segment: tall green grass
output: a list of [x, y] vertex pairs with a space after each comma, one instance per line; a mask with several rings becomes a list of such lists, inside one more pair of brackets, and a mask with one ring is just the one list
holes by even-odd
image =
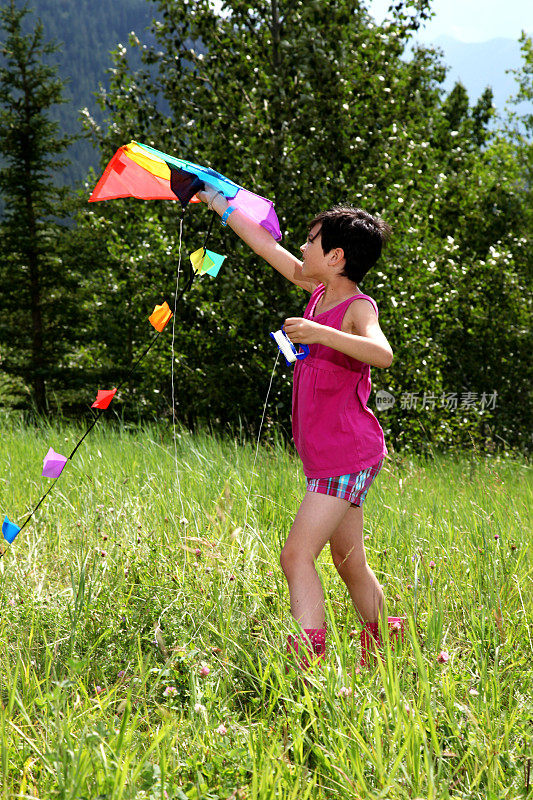
[[[8, 548], [0, 564], [1, 798], [202, 798], [392, 798], [461, 798], [491, 800], [524, 797], [530, 787], [533, 635], [531, 627], [531, 476], [526, 464], [512, 460], [435, 457], [431, 462], [394, 456], [386, 464], [364, 503], [367, 557], [387, 593], [388, 613], [407, 617], [405, 644], [370, 670], [359, 670], [359, 628], [346, 591], [325, 550], [318, 564], [327, 593], [328, 652], [326, 664], [302, 681], [286, 666], [285, 640], [293, 625], [278, 556], [305, 488], [298, 460], [279, 442], [255, 452], [255, 443], [179, 431], [176, 460], [171, 434], [163, 428], [106, 428], [103, 424], [86, 440], [31, 523]], [[2, 426], [1, 511], [19, 523], [50, 483], [39, 475], [48, 446], [68, 454], [79, 433], [72, 427], [26, 427], [9, 419]]]

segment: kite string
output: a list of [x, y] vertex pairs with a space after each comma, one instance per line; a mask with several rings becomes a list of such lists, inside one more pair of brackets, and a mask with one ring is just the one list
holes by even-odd
[[217, 215], [215, 211], [213, 210], [210, 222], [208, 228], [206, 236], [203, 243], [202, 248], [204, 252], [204, 257], [206, 252], [206, 248], [212, 229], [214, 220]]
[[[131, 377], [139, 364], [144, 358], [160, 336], [159, 331], [141, 354], [134, 362], [127, 375], [117, 386], [116, 392], [118, 392]], [[72, 460], [78, 449], [88, 435], [93, 429], [104, 412], [100, 408], [95, 414], [91, 423], [87, 428], [84, 433], [74, 446], [71, 452], [66, 460]], [[35, 514], [43, 502], [50, 493], [61, 476], [61, 472], [41, 497], [33, 509], [31, 510], [16, 535], [21, 533]], [[5, 553], [7, 548], [0, 551], [0, 559]]]
[[[118, 385], [115, 390], [117, 394], [123, 386], [129, 381], [137, 367], [147, 354], [156, 342], [161, 332], [157, 332], [148, 345], [141, 354], [134, 362], [126, 376]], [[77, 450], [84, 440], [94, 427], [102, 415], [104, 410], [100, 409], [96, 414], [92, 422], [83, 435], [76, 444], [68, 457], [71, 461]]]
[[[182, 517], [185, 518], [185, 514], [180, 485], [177, 452], [175, 420], [175, 401], [174, 378], [174, 351], [176, 310], [178, 301], [191, 286], [194, 279], [194, 272], [191, 268], [191, 275], [186, 285], [178, 296], [178, 291], [181, 266], [181, 253], [184, 209], [180, 221], [178, 264], [176, 286], [174, 302], [174, 309], [172, 331], [172, 352], [171, 375], [172, 408], [173, 430], [174, 457], [178, 490], [182, 512]], [[202, 247], [204, 257], [211, 233], [214, 221], [217, 215], [213, 208], [213, 211]], [[160, 613], [156, 627], [156, 631], [161, 629], [161, 622], [162, 618], [169, 609], [179, 601], [181, 593], [170, 603]], [[183, 568], [183, 578], [185, 581], [187, 558], [185, 555]], [[191, 505], [191, 510], [196, 524], [196, 517]], [[185, 554], [188, 552], [187, 541], [185, 542]], [[196, 630], [198, 631], [203, 623], [202, 621]], [[185, 539], [187, 540], [187, 536], [185, 533]]]
[[180, 502], [183, 519], [185, 515], [181, 489], [177, 453], [176, 420], [175, 397], [174, 372], [175, 350], [175, 327], [179, 284], [181, 268], [181, 258], [184, 210], [180, 218], [179, 239], [178, 261], [173, 313], [172, 322], [171, 361], [171, 387], [172, 409], [173, 441], [176, 479], [178, 490], [178, 495]]
[[[252, 483], [255, 476], [255, 467], [257, 459], [261, 435], [267, 407], [272, 385], [275, 372], [279, 358], [280, 351], [278, 350], [272, 371], [263, 408], [263, 412], [256, 442], [254, 460], [251, 472], [251, 478], [246, 501], [246, 508], [245, 519], [243, 525], [243, 530], [246, 530], [248, 516], [249, 500], [252, 488]], [[185, 646], [186, 648], [189, 643], [195, 641], [197, 635], [213, 613], [217, 607], [214, 603], [213, 606], [206, 616], [200, 621], [191, 637]], [[219, 596], [221, 600], [232, 577], [229, 571], [225, 580], [219, 590]], [[158, 626], [160, 626], [162, 615], [180, 598], [178, 597], [168, 605], [161, 614], [158, 621]], [[256, 536], [264, 547], [267, 547], [259, 534], [255, 531]]]
[[[172, 361], [171, 365], [172, 377], [173, 436], [174, 444], [174, 452], [178, 490], [183, 517], [185, 516], [178, 471], [175, 420], [174, 369], [175, 318], [178, 300], [178, 291], [181, 266], [181, 256], [184, 208], [180, 220], [178, 270], [174, 303], [174, 308], [172, 332]], [[144, 358], [155, 343], [160, 335], [159, 331], [133, 364], [124, 379], [117, 385], [116, 393], [128, 382], [139, 364]], [[69, 455], [67, 460], [72, 460], [79, 447], [98, 422], [103, 412], [99, 408], [92, 421], [74, 447]], [[59, 474], [52, 484], [41, 497], [35, 507], [31, 510], [17, 533], [21, 532], [27, 525], [55, 485], [60, 476]], [[216, 213], [213, 212], [203, 246], [204, 254], [211, 232]], [[181, 294], [190, 289], [195, 275], [191, 269], [191, 276]], [[5, 554], [6, 550], [0, 550], [0, 559]]]
[[[181, 261], [183, 230], [183, 225], [185, 210], [184, 208], [180, 219], [178, 261], [173, 313], [172, 324], [171, 365], [171, 383], [173, 438], [174, 458], [178, 493], [182, 514], [182, 518], [185, 518], [185, 511], [181, 489], [177, 452], [176, 419], [175, 385], [174, 378], [176, 315], [178, 302], [191, 287], [194, 279], [194, 272], [191, 267], [190, 276], [185, 286], [179, 291], [179, 285], [181, 270]], [[207, 244], [211, 234], [214, 220], [217, 215], [215, 211], [213, 211], [204, 242], [202, 247], [205, 253]], [[191, 507], [192, 512], [194, 517], [194, 512]]]
[[255, 469], [258, 453], [261, 435], [266, 412], [268, 402], [274, 376], [278, 361], [279, 360], [280, 350], [278, 349], [274, 365], [272, 371], [264, 405], [256, 443], [255, 455], [251, 472], [251, 477], [246, 502], [245, 519], [243, 525], [243, 529], [246, 530], [248, 515], [250, 494], [251, 494], [253, 479], [255, 475]]

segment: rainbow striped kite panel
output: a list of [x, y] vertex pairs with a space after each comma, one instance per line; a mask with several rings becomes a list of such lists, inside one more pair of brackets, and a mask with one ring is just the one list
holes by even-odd
[[179, 200], [184, 207], [190, 202], [199, 202], [195, 195], [204, 188], [204, 182], [209, 184], [221, 192], [230, 201], [232, 206], [263, 226], [278, 242], [281, 238], [279, 223], [273, 204], [270, 200], [248, 191], [216, 171], [164, 153], [146, 145], [135, 142], [119, 148], [110, 161], [90, 197], [90, 202], [128, 197], [147, 200]]

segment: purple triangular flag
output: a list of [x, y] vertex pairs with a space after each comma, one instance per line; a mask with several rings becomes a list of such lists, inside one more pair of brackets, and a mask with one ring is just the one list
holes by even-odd
[[52, 478], [57, 478], [61, 473], [68, 459], [64, 456], [56, 452], [51, 448], [50, 448], [44, 459], [42, 476]]

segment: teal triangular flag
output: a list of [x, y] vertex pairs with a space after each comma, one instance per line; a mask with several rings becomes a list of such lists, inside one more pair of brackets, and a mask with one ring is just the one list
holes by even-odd
[[214, 266], [207, 270], [203, 273], [216, 277], [226, 257], [226, 256], [215, 253], [209, 250], [206, 250], [206, 255], [214, 262]]

